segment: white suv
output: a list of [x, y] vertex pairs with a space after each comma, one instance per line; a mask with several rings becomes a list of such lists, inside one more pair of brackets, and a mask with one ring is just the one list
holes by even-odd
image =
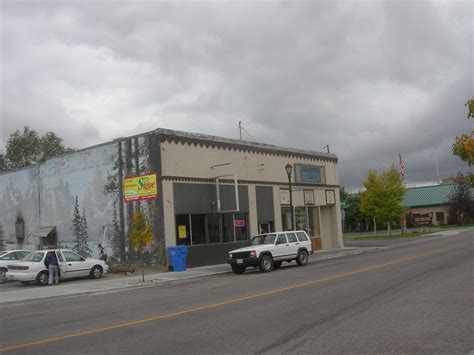
[[231, 266], [234, 273], [241, 274], [245, 272], [246, 266], [259, 267], [261, 272], [267, 272], [274, 268], [279, 268], [283, 261], [290, 262], [295, 259], [299, 266], [307, 265], [309, 253], [312, 253], [312, 245], [310, 239], [305, 231], [296, 231], [276, 232], [256, 236], [251, 239], [251, 246], [231, 251], [228, 254], [228, 262]]

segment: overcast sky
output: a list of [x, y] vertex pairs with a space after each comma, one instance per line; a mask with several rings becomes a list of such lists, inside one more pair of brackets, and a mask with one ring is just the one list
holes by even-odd
[[474, 1], [364, 1], [230, 2], [98, 1], [1, 1], [1, 85], [0, 150], [4, 147], [10, 133], [27, 125], [41, 133], [52, 131], [62, 137], [66, 146], [80, 148], [159, 128], [166, 128], [235, 138], [239, 137], [238, 121], [243, 121], [245, 131], [243, 139], [298, 148], [322, 151], [328, 143], [332, 153], [338, 154], [340, 184], [353, 191], [360, 187], [370, 169], [385, 170], [393, 163], [398, 164], [399, 151], [405, 161], [406, 181], [410, 185], [437, 180], [436, 157], [441, 178], [469, 170], [466, 164], [452, 155], [451, 146], [456, 136], [470, 131], [474, 124], [466, 118], [465, 102], [473, 95]]

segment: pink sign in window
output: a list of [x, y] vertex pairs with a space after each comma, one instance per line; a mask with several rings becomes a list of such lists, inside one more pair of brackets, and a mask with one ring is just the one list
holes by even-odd
[[245, 227], [245, 220], [235, 220], [234, 222], [234, 226], [237, 227]]

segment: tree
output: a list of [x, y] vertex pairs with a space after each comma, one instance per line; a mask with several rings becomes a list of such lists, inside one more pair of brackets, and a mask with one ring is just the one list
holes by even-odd
[[57, 137], [55, 133], [51, 132], [47, 132], [44, 136], [40, 137], [36, 131], [31, 129], [27, 126], [25, 126], [22, 133], [18, 130], [9, 135], [7, 142], [5, 155], [0, 154], [0, 170], [8, 170], [20, 168], [36, 163], [45, 161], [48, 158], [61, 154], [72, 151], [72, 149], [64, 147], [62, 143], [62, 138]]
[[[474, 130], [472, 130], [470, 135], [466, 134], [462, 134], [460, 137], [456, 137], [455, 142], [452, 147], [453, 154], [457, 156], [464, 161], [470, 166], [474, 163]], [[467, 117], [469, 119], [474, 118], [474, 98], [472, 98], [465, 104], [468, 108], [468, 112]]]
[[141, 262], [142, 274], [142, 280], [144, 283], [144, 261], [143, 256], [145, 248], [150, 247], [153, 239], [153, 235], [152, 228], [150, 224], [142, 212], [137, 211], [133, 214], [130, 233], [129, 240], [134, 250], [139, 252]]
[[363, 215], [374, 219], [374, 228], [377, 220], [383, 223], [387, 223], [388, 231], [391, 235], [391, 222], [395, 221], [402, 217], [405, 209], [401, 205], [405, 192], [404, 185], [394, 164], [390, 169], [379, 175], [375, 170], [370, 170], [367, 179], [364, 183], [365, 191], [361, 194], [360, 201], [360, 209]]
[[346, 192], [344, 187], [341, 187], [340, 192], [340, 196], [341, 206], [344, 206], [345, 215], [344, 222], [344, 232], [347, 226], [347, 230], [358, 230], [361, 226], [361, 220], [363, 223], [363, 217], [360, 211], [360, 197], [359, 193], [353, 193], [353, 194]]
[[0, 151], [0, 171], [6, 171], [7, 169], [7, 162], [4, 154]]
[[458, 172], [456, 181], [459, 181], [454, 189], [453, 189], [448, 198], [449, 203], [448, 210], [449, 218], [448, 216], [450, 222], [456, 224], [461, 224], [474, 218], [474, 203], [470, 185], [463, 177], [463, 173]]

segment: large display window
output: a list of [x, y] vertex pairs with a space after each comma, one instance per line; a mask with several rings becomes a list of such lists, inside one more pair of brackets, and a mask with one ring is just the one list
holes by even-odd
[[175, 216], [176, 230], [176, 245], [198, 245], [224, 243], [229, 243], [239, 241], [244, 241], [249, 239], [248, 221], [248, 213], [224, 213], [222, 214], [185, 214]]

